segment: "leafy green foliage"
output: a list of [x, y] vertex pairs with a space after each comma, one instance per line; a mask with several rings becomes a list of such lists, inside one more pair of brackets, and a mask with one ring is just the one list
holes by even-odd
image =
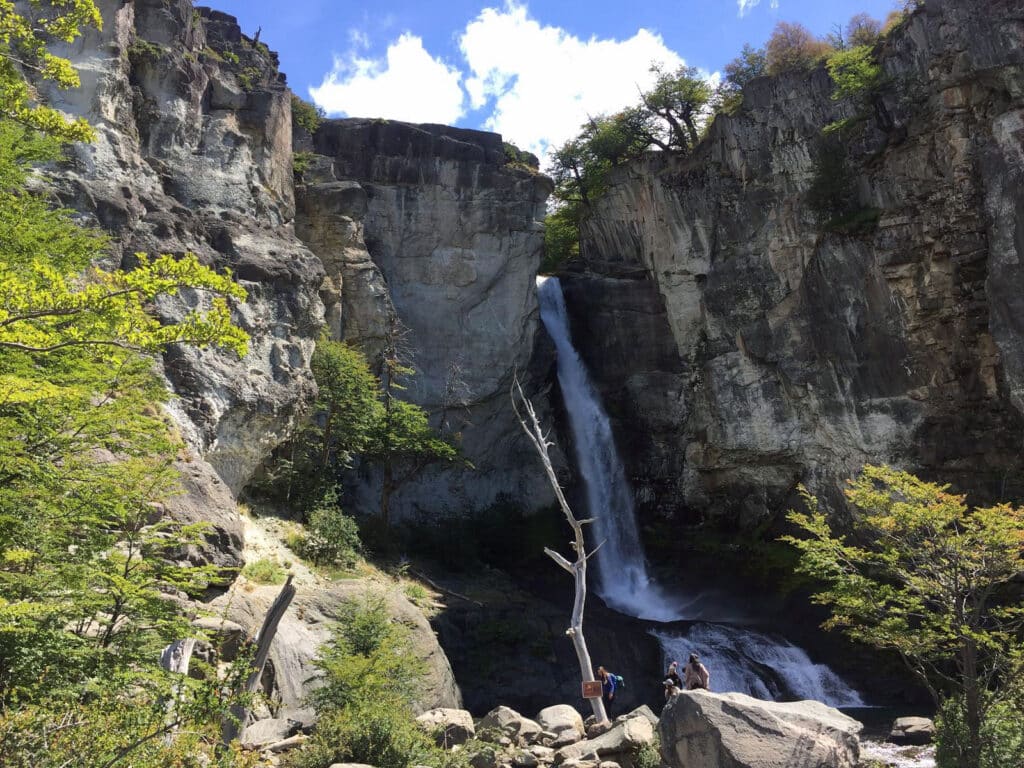
[[312, 167], [314, 155], [312, 152], [301, 151], [293, 153], [293, 171], [297, 176], [301, 176]]
[[260, 584], [283, 584], [287, 577], [287, 572], [276, 559], [262, 558], [245, 564], [241, 572], [242, 576], [251, 581]]
[[830, 75], [836, 86], [831, 98], [836, 100], [861, 96], [874, 88], [881, 80], [881, 67], [874, 61], [871, 45], [862, 45], [832, 53], [827, 60], [826, 65]]
[[83, 117], [69, 123], [59, 111], [35, 102], [35, 93], [22, 74], [22, 68], [30, 69], [42, 79], [64, 89], [78, 87], [80, 83], [78, 75], [68, 60], [50, 53], [45, 45], [49, 39], [70, 43], [78, 38], [83, 27], [102, 28], [102, 19], [94, 0], [65, 0], [46, 2], [35, 0], [31, 5], [31, 18], [17, 11], [13, 0], [0, 0], [0, 120], [21, 124], [66, 141], [88, 141], [94, 136], [93, 131]]
[[354, 519], [345, 515], [338, 504], [336, 491], [332, 488], [328, 488], [320, 500], [308, 514], [307, 532], [299, 544], [299, 554], [318, 565], [335, 565], [350, 569], [355, 566], [362, 550], [358, 526]]
[[314, 691], [312, 698], [319, 716], [317, 730], [309, 743], [288, 760], [292, 768], [325, 768], [335, 762], [359, 762], [387, 768], [406, 768], [411, 765], [451, 766], [457, 761], [435, 746], [432, 739], [414, 723], [412, 705], [413, 693], [422, 682], [422, 675], [416, 666], [406, 628], [389, 618], [383, 598], [345, 604], [334, 638], [323, 647], [317, 663], [324, 685]]
[[[980, 768], [1004, 768], [1008, 766], [1024, 765], [1024, 711], [1018, 702], [997, 700], [987, 705], [985, 717], [981, 725], [980, 742], [981, 747]], [[959, 768], [963, 763], [963, 746], [970, 743], [965, 702], [962, 698], [952, 697], [943, 702], [936, 720], [936, 763], [939, 768]]]
[[314, 134], [324, 119], [325, 114], [323, 109], [304, 100], [292, 92], [291, 97], [291, 111], [293, 124], [297, 125], [310, 134]]
[[503, 142], [503, 150], [505, 155], [506, 161], [509, 165], [535, 174], [539, 169], [539, 160], [535, 155], [527, 151], [520, 149], [510, 142]]
[[579, 257], [580, 241], [578, 206], [563, 204], [547, 215], [545, 219], [544, 240], [544, 250], [539, 272], [543, 274], [554, 273], [569, 261]]
[[963, 712], [963, 733], [946, 731], [961, 766], [977, 768], [982, 765], [982, 735], [988, 721], [1006, 695], [1020, 686], [1021, 660], [1019, 633], [1024, 625], [1024, 607], [1010, 597], [1009, 584], [1019, 574], [1024, 553], [1024, 510], [1006, 505], [969, 509], [963, 496], [949, 493], [948, 489], [886, 467], [867, 466], [845, 491], [854, 512], [848, 537], [834, 535], [816, 500], [804, 491], [809, 513], [790, 512], [789, 518], [808, 538], [785, 537], [801, 554], [800, 570], [826, 583], [815, 595], [815, 601], [832, 608], [826, 627], [841, 629], [854, 639], [877, 647], [896, 650], [938, 702], [953, 700], [951, 712]]
[[807, 28], [798, 23], [778, 22], [765, 46], [765, 69], [767, 74], [775, 75], [794, 70], [807, 70], [816, 65], [830, 53], [832, 48], [827, 42], [814, 37]]
[[[159, 44], [141, 38], [137, 38], [127, 47], [127, 53], [131, 61], [137, 64], [143, 62], [155, 62], [160, 60], [168, 51]], [[210, 53], [214, 55], [218, 61], [220, 57], [210, 49]]]

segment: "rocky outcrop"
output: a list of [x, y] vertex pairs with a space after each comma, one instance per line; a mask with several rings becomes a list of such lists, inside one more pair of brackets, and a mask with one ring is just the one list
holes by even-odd
[[[270, 651], [268, 670], [264, 675], [263, 688], [270, 695], [275, 717], [307, 724], [316, 721], [307, 695], [318, 685], [318, 670], [313, 662], [322, 644], [330, 639], [334, 624], [341, 619], [346, 602], [362, 603], [368, 600], [384, 600], [390, 617], [408, 627], [412, 653], [407, 662], [424, 673], [422, 684], [417, 688], [414, 705], [418, 712], [439, 708], [458, 708], [461, 704], [461, 696], [447, 659], [422, 612], [403, 596], [366, 580], [352, 579], [328, 585], [319, 583], [299, 585], [296, 595], [280, 623]], [[233, 590], [211, 603], [211, 610], [245, 627], [250, 637], [255, 636], [280, 588], [273, 586], [237, 585]]]
[[[82, 76], [81, 89], [49, 92], [49, 100], [70, 114], [85, 116], [97, 130], [96, 142], [75, 147], [73, 162], [52, 178], [63, 201], [111, 234], [110, 263], [130, 267], [136, 253], [196, 253], [204, 263], [231, 271], [248, 292], [248, 299], [234, 308], [234, 320], [252, 336], [248, 353], [242, 360], [227, 352], [174, 347], [165, 356], [165, 371], [176, 395], [172, 410], [191, 449], [209, 461], [233, 493], [245, 485], [255, 467], [288, 432], [296, 414], [314, 391], [308, 363], [323, 314], [317, 291], [324, 275], [320, 262], [293, 234], [294, 211], [289, 94], [273, 53], [242, 35], [233, 17], [206, 9], [194, 9], [190, 0], [98, 0], [104, 28], [56, 52], [69, 57]], [[200, 295], [185, 295], [156, 307], [161, 316], [172, 320], [203, 301]]]
[[741, 694], [716, 694], [703, 691], [690, 691], [673, 696], [662, 712], [658, 727], [662, 759], [671, 768], [822, 768], [853, 768], [858, 764], [860, 723], [834, 709], [814, 701], [783, 703], [761, 701]]
[[[613, 174], [610, 190], [585, 226], [581, 274], [563, 279], [578, 346], [602, 389], [637, 491], [641, 514], [661, 513], [692, 521], [716, 518], [753, 529], [790, 504], [794, 487], [801, 480], [817, 493], [836, 498], [841, 482], [867, 462], [890, 462], [987, 497], [1024, 494], [1020, 479], [1024, 356], [1021, 180], [1024, 173], [1024, 22], [1014, 1], [993, 0], [980, 15], [968, 0], [929, 0], [874, 51], [885, 72], [884, 84], [861, 97], [836, 102], [824, 68], [752, 81], [737, 115], [719, 115], [692, 158], [653, 157]], [[822, 184], [852, 195], [843, 209], [822, 213]], [[846, 119], [838, 141], [824, 139], [823, 128]]]
[[[390, 499], [395, 516], [480, 510], [506, 495], [533, 509], [549, 503], [552, 495], [509, 407], [509, 389], [514, 372], [529, 380], [539, 324], [534, 281], [540, 258], [544, 203], [552, 188], [549, 179], [507, 161], [500, 135], [483, 132], [382, 120], [326, 120], [310, 141], [315, 154], [298, 190], [298, 230], [328, 268], [322, 294], [332, 335], [359, 344], [373, 360], [386, 350], [396, 350], [415, 370], [403, 395], [429, 411], [434, 425], [455, 439], [471, 467], [427, 468]], [[362, 504], [374, 508], [379, 480], [371, 473], [362, 475]], [[536, 392], [540, 384], [528, 381], [529, 392]]]
[[933, 741], [935, 734], [935, 724], [931, 719], [923, 717], [910, 716], [898, 718], [894, 721], [887, 738], [889, 742], [902, 745], [922, 745], [929, 744]]
[[581, 759], [593, 756], [604, 757], [634, 754], [640, 748], [653, 742], [654, 738], [654, 726], [644, 714], [634, 714], [617, 720], [613, 726], [604, 733], [561, 748], [555, 754], [556, 762], [563, 763], [568, 760]]
[[430, 709], [418, 716], [416, 720], [420, 727], [430, 734], [434, 736], [438, 746], [446, 748], [462, 744], [475, 736], [475, 726], [471, 715], [467, 710], [447, 708]]

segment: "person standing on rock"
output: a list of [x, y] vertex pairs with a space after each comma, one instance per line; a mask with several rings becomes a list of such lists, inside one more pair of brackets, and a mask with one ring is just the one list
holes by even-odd
[[700, 661], [697, 653], [690, 653], [689, 662], [684, 669], [684, 686], [686, 690], [704, 689], [709, 690], [710, 675], [708, 670]]
[[611, 707], [614, 697], [617, 684], [617, 676], [608, 672], [603, 666], [599, 666], [597, 670], [597, 677], [602, 683], [602, 697], [604, 701], [606, 712], [610, 718]]

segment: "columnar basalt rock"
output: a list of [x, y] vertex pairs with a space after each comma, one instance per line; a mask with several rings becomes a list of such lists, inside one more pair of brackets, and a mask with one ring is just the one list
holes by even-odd
[[[863, 99], [835, 100], [825, 68], [755, 80], [747, 86], [738, 114], [718, 116], [693, 158], [655, 157], [618, 171], [584, 228], [583, 277], [564, 281], [581, 348], [618, 420], [643, 513], [659, 512], [694, 520], [718, 516], [752, 529], [789, 504], [798, 481], [829, 497], [866, 462], [892, 462], [986, 496], [1020, 497], [1024, 364], [1021, 249], [1024, 107], [1024, 23], [1012, 1], [994, 0], [983, 15], [967, 0], [931, 0], [876, 48], [886, 81]], [[848, 210], [824, 217], [816, 212], [812, 185], [829, 161], [847, 173], [856, 201]], [[615, 333], [616, 318], [645, 317], [646, 334], [628, 326]], [[823, 128], [846, 119], [837, 141], [824, 141]], [[596, 322], [605, 330], [599, 335], [585, 332]]]
[[[428, 409], [434, 425], [455, 438], [472, 467], [429, 468], [392, 496], [391, 508], [398, 517], [418, 510], [435, 513], [482, 510], [504, 495], [533, 508], [549, 503], [552, 496], [509, 408], [510, 383], [516, 371], [529, 380], [539, 326], [534, 280], [541, 255], [543, 207], [552, 185], [546, 177], [508, 163], [500, 135], [485, 132], [381, 120], [326, 120], [311, 139], [315, 156], [298, 189], [298, 230], [328, 268], [322, 294], [333, 336], [359, 344], [374, 360], [397, 334], [414, 373], [403, 396]], [[363, 506], [374, 507], [375, 479], [369, 476], [361, 489]]]

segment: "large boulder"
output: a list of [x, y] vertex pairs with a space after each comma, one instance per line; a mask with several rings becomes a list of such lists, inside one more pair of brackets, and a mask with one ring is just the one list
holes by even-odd
[[[461, 696], [447, 659], [423, 612], [396, 590], [389, 590], [374, 582], [362, 579], [349, 579], [332, 583], [299, 584], [295, 598], [282, 618], [270, 650], [269, 668], [264, 677], [264, 687], [278, 706], [278, 715], [309, 724], [316, 720], [308, 699], [310, 692], [320, 684], [314, 660], [323, 644], [331, 638], [333, 627], [343, 617], [343, 607], [348, 601], [384, 600], [389, 615], [408, 627], [413, 656], [407, 661], [423, 670], [425, 679], [415, 692], [414, 708], [418, 712], [440, 707], [457, 707], [461, 705]], [[231, 591], [213, 601], [209, 608], [245, 628], [250, 637], [257, 633], [270, 606], [281, 590], [279, 586], [240, 586], [237, 582]]]
[[537, 717], [537, 721], [544, 730], [555, 734], [559, 741], [571, 735], [575, 735], [575, 740], [583, 739], [585, 733], [583, 720], [580, 714], [573, 706], [563, 704], [548, 707], [540, 711]]
[[525, 717], [511, 708], [504, 706], [499, 706], [488, 713], [479, 723], [479, 730], [491, 730], [496, 731], [520, 745], [532, 745], [541, 737], [543, 730], [537, 722]]
[[240, 741], [243, 748], [249, 750], [261, 749], [281, 742], [293, 735], [299, 730], [299, 723], [281, 718], [273, 718], [254, 722], [246, 727], [241, 737]]
[[423, 713], [415, 719], [421, 728], [434, 735], [439, 746], [448, 747], [464, 743], [475, 736], [475, 729], [471, 713], [465, 710], [450, 708], [436, 708]]
[[935, 734], [935, 726], [933, 720], [923, 717], [900, 717], [895, 720], [887, 740], [893, 743], [901, 745], [923, 745], [931, 743]]
[[614, 726], [600, 735], [563, 747], [556, 752], [556, 762], [562, 763], [568, 760], [580, 759], [595, 755], [599, 757], [611, 756], [634, 752], [642, 746], [653, 742], [654, 734], [654, 727], [648, 718], [638, 715], [618, 721]]
[[671, 768], [852, 768], [858, 764], [861, 723], [815, 700], [784, 703], [763, 701], [738, 693], [718, 694], [702, 691], [683, 692], [672, 698], [662, 712], [659, 724], [662, 759]]

